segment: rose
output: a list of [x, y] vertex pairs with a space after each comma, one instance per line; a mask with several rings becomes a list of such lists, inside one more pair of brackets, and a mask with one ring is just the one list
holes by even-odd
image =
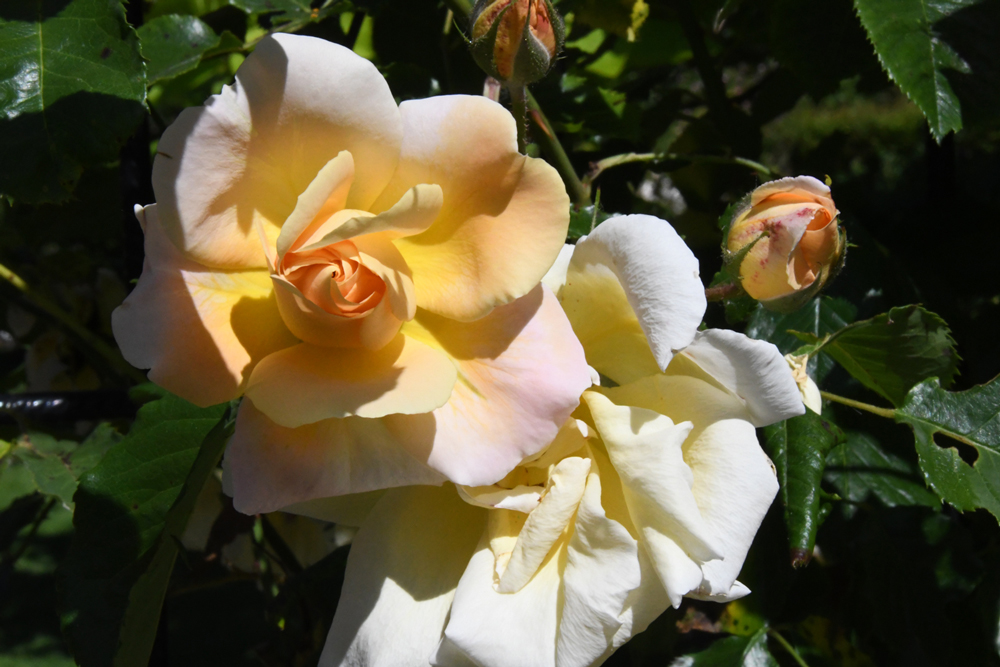
[[568, 246], [546, 281], [556, 289], [592, 365], [608, 384], [583, 392], [584, 402], [546, 450], [525, 460], [499, 483], [480, 487], [406, 488], [373, 495], [322, 500], [303, 508], [315, 517], [361, 525], [349, 557], [342, 596], [321, 661], [321, 665], [553, 665], [560, 667], [595, 665], [684, 596], [720, 601], [738, 598], [750, 592], [736, 579], [757, 528], [778, 490], [774, 469], [756, 441], [755, 428], [805, 412], [792, 374], [775, 346], [727, 330], [697, 331], [706, 305], [696, 260], [668, 223], [648, 216], [627, 216], [606, 221], [574, 248]]
[[501, 106], [479, 97], [444, 96], [397, 105], [376, 67], [342, 47], [319, 39], [279, 34], [263, 39], [237, 72], [237, 81], [202, 107], [185, 110], [160, 139], [152, 177], [158, 203], [136, 212], [146, 236], [146, 262], [137, 287], [114, 315], [114, 332], [125, 357], [163, 387], [201, 406], [245, 395], [224, 463], [236, 507], [249, 514], [312, 498], [412, 483], [491, 483], [552, 440], [590, 382], [583, 355], [554, 297], [537, 284], [562, 247], [568, 223], [568, 199], [556, 171], [543, 162], [517, 153], [514, 120]]
[[521, 85], [534, 82], [545, 76], [562, 46], [564, 35], [564, 28], [562, 19], [549, 0], [478, 0], [471, 14], [471, 49], [473, 57], [483, 70], [498, 80]]
[[838, 212], [830, 195], [830, 188], [810, 176], [784, 178], [764, 184], [755, 189], [733, 219], [727, 238], [727, 247], [730, 252], [737, 253], [753, 243], [740, 263], [739, 272], [742, 286], [750, 296], [774, 310], [793, 310], [810, 298], [840, 269], [847, 240], [838, 225]]

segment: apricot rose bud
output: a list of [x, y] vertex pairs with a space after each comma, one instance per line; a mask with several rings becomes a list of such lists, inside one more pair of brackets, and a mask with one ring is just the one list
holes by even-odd
[[474, 59], [487, 74], [507, 84], [522, 85], [537, 81], [546, 75], [563, 43], [564, 35], [564, 26], [561, 18], [552, 5], [551, 0], [479, 0], [474, 7], [471, 18], [472, 30], [471, 48]]
[[819, 291], [842, 267], [847, 238], [839, 225], [839, 213], [834, 204], [829, 187], [811, 176], [797, 176], [768, 182], [755, 189], [735, 216], [729, 230], [726, 246], [731, 258], [736, 258], [743, 251], [739, 272], [742, 288], [769, 309], [786, 312], [796, 309]]

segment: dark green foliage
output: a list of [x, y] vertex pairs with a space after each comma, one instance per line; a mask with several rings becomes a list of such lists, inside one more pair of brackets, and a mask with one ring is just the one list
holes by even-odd
[[135, 31], [126, 23], [121, 3], [107, 0], [36, 0], [6, 4], [0, 12], [0, 81], [4, 81], [0, 104], [0, 193], [31, 202], [57, 202], [66, 200], [85, 167], [114, 160], [121, 145], [142, 118], [145, 95], [145, 72]]
[[764, 447], [776, 467], [780, 487], [779, 496], [784, 507], [786, 525], [788, 530], [791, 564], [796, 567], [806, 566], [811, 558], [818, 529], [828, 509], [824, 510], [820, 485], [823, 476], [827, 455], [833, 447], [843, 441], [843, 435], [837, 427], [808, 409], [805, 414], [764, 428]]

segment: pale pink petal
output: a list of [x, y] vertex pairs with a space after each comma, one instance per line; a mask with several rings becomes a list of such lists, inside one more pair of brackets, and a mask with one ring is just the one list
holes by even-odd
[[267, 270], [233, 271], [216, 271], [185, 258], [163, 234], [156, 204], [136, 211], [145, 231], [145, 257], [143, 273], [135, 289], [112, 316], [114, 334], [124, 357], [135, 367], [150, 369], [149, 379], [196, 405], [207, 406], [230, 400], [242, 394], [246, 380], [258, 362], [271, 353], [297, 343], [281, 320]]
[[447, 404], [427, 415], [390, 415], [385, 418], [392, 431], [399, 433], [403, 444], [416, 456], [458, 484], [477, 487], [495, 483], [528, 456], [534, 455], [554, 440], [564, 422], [579, 403], [579, 395], [592, 384], [582, 349], [552, 292], [540, 286], [523, 298], [493, 311], [490, 315], [472, 323], [460, 323], [419, 310], [415, 320], [404, 325], [403, 332], [442, 348], [458, 366], [459, 379]]
[[397, 435], [388, 431], [383, 420], [358, 418], [330, 419], [293, 429], [280, 427], [253, 406], [246, 398], [240, 407], [234, 435], [226, 451], [224, 466], [236, 509], [247, 514], [269, 512], [304, 501], [414, 484], [440, 484], [444, 479], [400, 445]]

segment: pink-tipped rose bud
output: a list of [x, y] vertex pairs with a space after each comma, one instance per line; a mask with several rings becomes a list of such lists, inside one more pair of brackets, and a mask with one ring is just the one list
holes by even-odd
[[549, 70], [563, 42], [564, 28], [562, 20], [549, 0], [479, 0], [474, 7], [471, 18], [472, 30], [472, 54], [477, 63], [491, 76], [503, 82], [518, 85], [528, 84], [541, 79]]
[[751, 193], [748, 200], [736, 214], [730, 227], [727, 242], [727, 250], [734, 255], [753, 244], [744, 254], [739, 269], [742, 286], [749, 295], [770, 309], [780, 311], [794, 310], [811, 298], [841, 268], [847, 239], [838, 224], [838, 214], [828, 186], [809, 175], [785, 178], [763, 184]]

